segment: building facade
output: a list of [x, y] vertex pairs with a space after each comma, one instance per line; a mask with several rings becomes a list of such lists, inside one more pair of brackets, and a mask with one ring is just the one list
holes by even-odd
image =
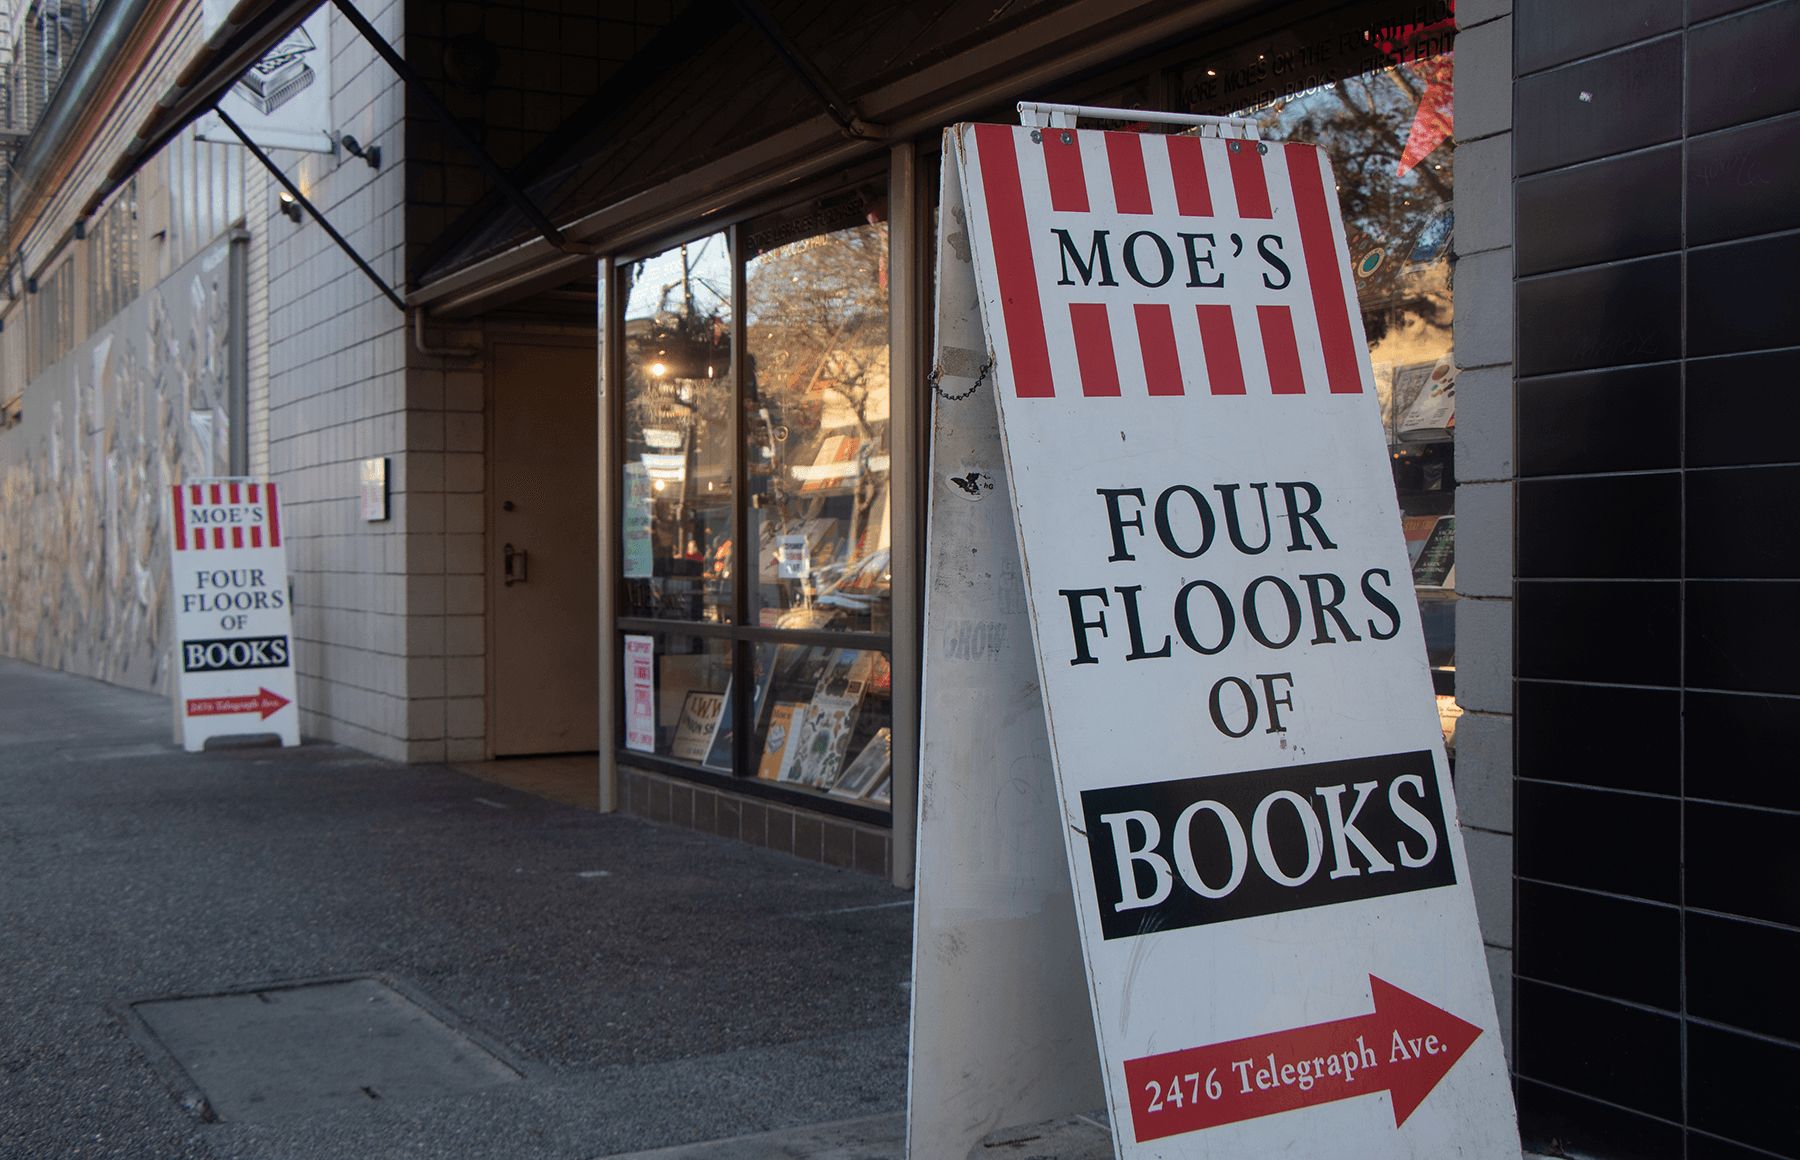
[[[1800, 1019], [1781, 982], [1800, 947], [1800, 805], [1784, 746], [1800, 714], [1791, 595], [1800, 562], [1776, 513], [1800, 474], [1784, 368], [1800, 298], [1782, 288], [1800, 207], [1800, 3], [1667, 0], [1572, 9], [1535, 0], [795, 5], [571, 2], [134, 4], [86, 13], [84, 123], [58, 120], [55, 91], [21, 130], [0, 348], [0, 646], [9, 655], [150, 689], [168, 688], [162, 498], [168, 482], [210, 474], [267, 474], [286, 494], [303, 730], [392, 758], [459, 762], [598, 752], [599, 804], [911, 883], [921, 669], [929, 653], [972, 659], [1014, 646], [975, 624], [922, 640], [931, 397], [940, 376], [929, 328], [941, 129], [960, 120], [1015, 121], [1018, 100], [1257, 117], [1265, 135], [1331, 149], [1488, 953], [1528, 1149], [1600, 1157], [1800, 1157], [1784, 1094], [1800, 1076]], [[194, 118], [305, 19], [325, 106], [322, 146], [267, 151], [280, 176]], [[362, 464], [386, 459], [390, 506], [372, 522], [358, 504]]]

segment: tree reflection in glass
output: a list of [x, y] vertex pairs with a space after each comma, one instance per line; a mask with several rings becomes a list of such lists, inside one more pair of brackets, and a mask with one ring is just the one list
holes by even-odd
[[751, 615], [764, 626], [886, 632], [889, 624], [889, 345], [887, 272], [888, 232], [879, 201], [819, 210], [819, 216], [860, 222], [777, 243], [749, 260], [746, 275], [746, 320], [749, 355], [744, 449], [751, 489], [750, 534], [758, 556]]

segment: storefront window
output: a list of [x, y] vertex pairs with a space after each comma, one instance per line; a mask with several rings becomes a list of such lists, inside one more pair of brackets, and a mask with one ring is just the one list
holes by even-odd
[[1455, 385], [1459, 372], [1453, 344], [1454, 220], [1454, 21], [1448, 4], [1366, 3], [1248, 40], [1239, 47], [1170, 69], [1184, 112], [1255, 117], [1265, 138], [1316, 143], [1330, 151], [1382, 415], [1446, 741], [1454, 748], [1454, 602]]
[[732, 402], [732, 268], [727, 237], [719, 233], [634, 263], [626, 269], [625, 317], [623, 514], [626, 615], [655, 619], [729, 622], [732, 618], [732, 491], [735, 467], [730, 428]]
[[[726, 775], [782, 789], [776, 792], [886, 810], [891, 764], [888, 231], [882, 189], [866, 185], [821, 197], [621, 268], [624, 336], [620, 478], [623, 585], [620, 613], [625, 748], [696, 776]], [[742, 360], [733, 360], [732, 334], [739, 325], [746, 337]]]
[[770, 247], [749, 260], [747, 272], [747, 332], [750, 361], [746, 455], [751, 487], [751, 536], [760, 553], [752, 611], [761, 626], [887, 631], [890, 616], [888, 301], [886, 223], [860, 223]]

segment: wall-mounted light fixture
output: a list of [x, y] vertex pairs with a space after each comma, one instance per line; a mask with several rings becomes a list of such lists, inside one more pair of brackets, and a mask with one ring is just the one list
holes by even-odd
[[362, 158], [372, 168], [379, 169], [381, 162], [381, 150], [379, 146], [363, 147], [354, 136], [344, 134], [339, 137], [340, 144], [349, 154]]
[[279, 211], [297, 225], [303, 222], [303, 212], [298, 200], [286, 191], [281, 191], [278, 197]]

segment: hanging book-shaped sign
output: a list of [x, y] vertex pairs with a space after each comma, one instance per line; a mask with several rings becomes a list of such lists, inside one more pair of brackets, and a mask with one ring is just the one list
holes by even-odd
[[1330, 161], [1317, 146], [1220, 137], [1077, 130], [1069, 111], [1021, 106], [1035, 126], [959, 125], [946, 136], [945, 163], [960, 172], [962, 205], [942, 223], [973, 260], [1011, 502], [1102, 1068], [1120, 1156], [1503, 1157], [1519, 1148], [1496, 1017]]

